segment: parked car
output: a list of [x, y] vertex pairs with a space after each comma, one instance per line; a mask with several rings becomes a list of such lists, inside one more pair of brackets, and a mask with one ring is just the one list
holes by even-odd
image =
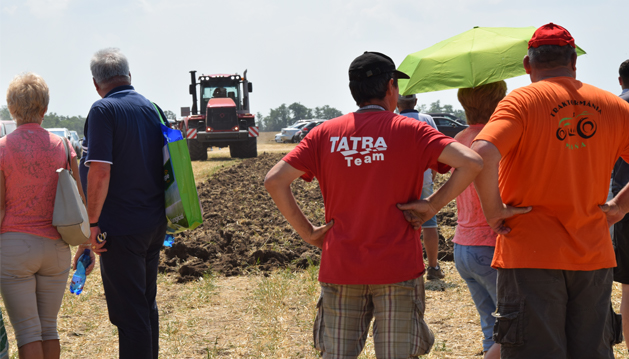
[[72, 143], [78, 158], [80, 159], [82, 156], [82, 142], [79, 137], [78, 133], [75, 131], [70, 131]]
[[280, 133], [276, 134], [275, 139], [275, 141], [279, 143], [286, 142], [294, 142], [292, 143], [298, 142], [298, 138], [294, 136], [300, 129], [308, 123], [309, 122], [302, 122], [297, 124], [292, 127], [282, 128]]
[[469, 127], [468, 125], [459, 123], [459, 122], [447, 117], [443, 117], [436, 115], [432, 116], [439, 131], [445, 135], [450, 137], [454, 137], [458, 133]]
[[294, 123], [291, 125], [286, 127], [294, 127], [300, 124], [305, 124], [311, 121], [316, 120], [314, 119], [306, 119], [302, 120], [298, 120]]
[[304, 126], [301, 129], [296, 136], [298, 139], [298, 141], [301, 141], [311, 130], [326, 121], [324, 120], [317, 120], [308, 123]]
[[10, 121], [0, 121], [0, 138], [5, 136], [14, 131], [17, 127], [17, 126], [15, 121], [8, 120]]
[[78, 157], [79, 153], [76, 148], [81, 146], [77, 143], [79, 142], [75, 143], [70, 132], [67, 128], [49, 128], [45, 130], [47, 130], [52, 133], [63, 138], [65, 138], [69, 140], [71, 145], [74, 149], [77, 154]]
[[432, 117], [443, 117], [448, 118], [457, 122], [463, 125], [466, 125], [466, 122], [462, 119], [453, 114], [449, 113], [430, 113], [426, 114], [429, 115]]

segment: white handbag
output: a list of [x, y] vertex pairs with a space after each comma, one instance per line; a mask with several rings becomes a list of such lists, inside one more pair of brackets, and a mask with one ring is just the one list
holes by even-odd
[[79, 245], [85, 243], [89, 238], [91, 234], [87, 212], [78, 190], [76, 181], [73, 179], [70, 163], [70, 154], [66, 140], [62, 138], [67, 157], [66, 168], [61, 168], [56, 171], [59, 175], [54, 206], [52, 225], [56, 227], [62, 238], [68, 245]]

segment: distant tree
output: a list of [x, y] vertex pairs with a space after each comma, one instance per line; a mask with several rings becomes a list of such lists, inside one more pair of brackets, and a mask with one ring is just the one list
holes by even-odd
[[264, 119], [265, 121], [265, 118], [263, 114], [259, 112], [257, 112], [255, 116], [255, 120], [257, 125], [258, 126], [260, 131], [271, 131], [266, 129]]
[[[75, 131], [79, 134], [79, 138], [83, 136], [84, 125], [86, 119], [81, 116], [60, 116], [53, 112], [45, 114], [42, 124], [42, 128], [66, 128], [71, 131]], [[12, 120], [7, 106], [0, 106], [0, 120]]]
[[316, 107], [314, 110], [314, 114], [315, 118], [322, 119], [330, 119], [338, 117], [343, 115], [343, 113], [339, 110], [328, 105], [327, 105], [320, 107]]
[[85, 118], [81, 116], [60, 116], [53, 112], [45, 114], [42, 124], [42, 128], [66, 128], [71, 131], [76, 131], [79, 135], [79, 137], [83, 137]]
[[275, 131], [279, 130], [284, 127], [288, 126], [292, 118], [289, 108], [284, 104], [275, 109], [271, 109], [269, 115], [264, 118], [264, 126], [267, 131]]
[[294, 122], [295, 121], [305, 119], [309, 119], [313, 118], [313, 115], [312, 110], [303, 105], [299, 103], [295, 102], [289, 106], [288, 107], [291, 112], [292, 117]]
[[8, 106], [3, 106], [1, 107], [0, 108], [0, 120], [4, 121], [8, 121], [12, 119], [9, 111], [7, 107]]
[[165, 110], [164, 113], [167, 119], [177, 120], [176, 119], [177, 117], [175, 113], [169, 110]]
[[461, 109], [454, 109], [452, 105], [448, 104], [442, 105], [440, 104], [440, 100], [434, 101], [436, 102], [431, 103], [429, 107], [423, 104], [417, 106], [417, 110], [422, 113], [448, 113], [453, 114], [458, 117], [464, 121], [466, 121], [465, 111]]
[[265, 116], [259, 112], [256, 115], [256, 122], [261, 132], [262, 131], [278, 131], [282, 128], [291, 125], [299, 120], [315, 118], [322, 119], [330, 119], [341, 116], [342, 112], [334, 108], [327, 105], [321, 107], [317, 107], [313, 110], [308, 108], [301, 104], [296, 102], [288, 106], [284, 104], [275, 109], [271, 109], [268, 116]]

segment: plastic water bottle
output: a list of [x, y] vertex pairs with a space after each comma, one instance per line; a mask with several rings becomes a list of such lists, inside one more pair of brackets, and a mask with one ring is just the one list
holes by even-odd
[[79, 258], [77, 263], [77, 267], [72, 279], [70, 287], [70, 292], [78, 295], [82, 292], [86, 279], [86, 268], [91, 264], [90, 249], [85, 249], [83, 253]]
[[166, 247], [172, 247], [174, 243], [174, 236], [171, 234], [167, 233], [165, 237], [163, 245]]

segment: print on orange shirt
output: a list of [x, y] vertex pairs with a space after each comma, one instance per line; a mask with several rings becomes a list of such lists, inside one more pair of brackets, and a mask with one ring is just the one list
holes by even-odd
[[[559, 127], [556, 133], [556, 137], [561, 141], [566, 141], [565, 147], [572, 150], [586, 147], [584, 140], [591, 138], [596, 134], [597, 128], [597, 124], [595, 120], [589, 116], [595, 115], [586, 111], [576, 115], [572, 112], [572, 117], [564, 117], [559, 120]], [[562, 108], [561, 104], [552, 111], [556, 112], [551, 114], [554, 118], [557, 111]], [[601, 111], [596, 105], [595, 107], [601, 115]], [[573, 100], [568, 103], [579, 103]], [[586, 103], [591, 106], [589, 102]]]

